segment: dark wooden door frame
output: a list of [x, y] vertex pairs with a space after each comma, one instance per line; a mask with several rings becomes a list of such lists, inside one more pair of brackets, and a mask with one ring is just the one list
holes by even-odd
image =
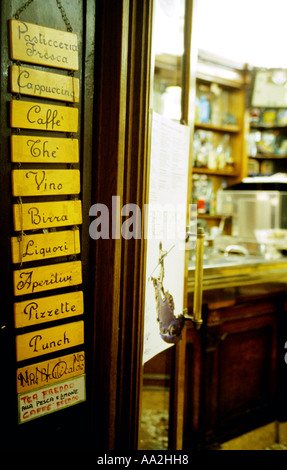
[[[121, 206], [127, 203], [137, 204], [142, 210], [146, 201], [148, 121], [149, 92], [150, 36], [152, 2], [140, 0], [101, 0], [97, 2], [96, 27], [96, 65], [94, 155], [94, 180], [92, 202], [106, 204], [110, 211], [110, 228], [112, 224], [112, 196], [120, 196]], [[91, 262], [94, 267], [94, 305], [93, 406], [92, 419], [95, 433], [100, 426], [101, 433], [97, 433], [97, 447], [104, 449], [137, 449], [142, 361], [144, 287], [145, 243], [143, 236], [138, 240], [113, 239], [110, 235], [110, 239], [99, 239], [93, 245]]]

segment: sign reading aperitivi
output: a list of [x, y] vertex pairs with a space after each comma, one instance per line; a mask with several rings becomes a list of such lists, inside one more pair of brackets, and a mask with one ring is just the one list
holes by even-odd
[[78, 163], [79, 159], [79, 152], [78, 139], [34, 136], [11, 135], [11, 162], [28, 163]]
[[30, 294], [48, 290], [77, 285], [82, 283], [82, 268], [81, 261], [72, 261], [74, 262], [69, 262], [24, 269], [14, 271], [13, 275], [14, 279], [14, 293], [16, 296]]
[[31, 68], [14, 65], [10, 67], [10, 76], [11, 90], [12, 92], [21, 94], [70, 102], [79, 103], [79, 79], [74, 77], [36, 70]]
[[50, 66], [70, 70], [78, 70], [78, 43], [76, 34], [37, 25], [12, 19], [10, 21], [10, 51], [11, 59], [18, 61]]
[[63, 132], [77, 132], [78, 128], [78, 109], [71, 107], [50, 105], [50, 104], [35, 103], [17, 100], [12, 100], [10, 103], [10, 123], [12, 128], [19, 128]]

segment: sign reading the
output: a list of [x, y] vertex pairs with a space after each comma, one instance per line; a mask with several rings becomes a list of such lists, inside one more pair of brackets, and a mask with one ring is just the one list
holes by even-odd
[[79, 79], [69, 76], [62, 75], [41, 71], [34, 69], [14, 65], [10, 67], [11, 91], [15, 93], [58, 100], [79, 103]]
[[72, 33], [41, 26], [12, 19], [10, 22], [10, 55], [13, 60], [49, 66], [71, 70], [78, 70], [78, 48], [77, 35]]
[[78, 163], [79, 157], [78, 140], [65, 138], [43, 137], [12, 135], [11, 138], [11, 162], [30, 163]]
[[16, 374], [17, 384], [17, 393], [21, 393], [52, 384], [52, 383], [56, 383], [62, 380], [77, 376], [85, 373], [85, 354], [83, 351], [34, 364], [18, 369]]
[[65, 194], [79, 194], [80, 190], [80, 170], [38, 170], [34, 169], [32, 170], [12, 170], [12, 192], [13, 196], [40, 196]]
[[31, 420], [76, 404], [80, 403], [86, 400], [85, 381], [85, 374], [84, 374], [59, 383], [55, 385], [47, 386], [41, 388], [27, 393], [18, 394], [18, 423], [21, 424]]
[[12, 263], [18, 263], [64, 256], [72, 255], [80, 253], [80, 244], [79, 229], [56, 232], [50, 232], [46, 234], [25, 235], [11, 238], [12, 258]]
[[14, 230], [16, 231], [40, 229], [44, 228], [65, 226], [74, 225], [78, 225], [82, 223], [82, 208], [80, 200], [75, 200], [73, 201], [57, 201], [53, 202], [14, 204], [13, 208]]
[[16, 355], [17, 361], [28, 359], [76, 346], [84, 343], [84, 322], [81, 321], [71, 323], [31, 332], [16, 336]]
[[50, 104], [35, 103], [17, 100], [13, 100], [10, 102], [11, 112], [11, 127], [16, 128], [32, 129], [49, 131], [68, 132], [77, 132], [78, 128], [78, 109], [71, 107], [50, 105]]
[[83, 292], [81, 291], [77, 291], [53, 296], [40, 298], [14, 303], [14, 320], [15, 328], [20, 328], [43, 323], [80, 315], [84, 313]]
[[14, 271], [13, 275], [14, 281], [14, 292], [15, 296], [35, 293], [48, 290], [77, 285], [82, 283], [82, 270], [81, 261], [75, 261], [73, 262], [68, 262], [38, 267], [19, 270]]

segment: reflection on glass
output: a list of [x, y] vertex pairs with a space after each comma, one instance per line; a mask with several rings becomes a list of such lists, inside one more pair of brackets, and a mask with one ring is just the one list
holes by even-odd
[[153, 109], [160, 114], [173, 120], [180, 121], [181, 117], [182, 65], [182, 59], [184, 48], [184, 0], [157, 0], [155, 3], [155, 9], [153, 39], [154, 62], [155, 64], [153, 82]]
[[[152, 46], [154, 65], [152, 81], [152, 95], [151, 106], [154, 111], [168, 118], [179, 122], [181, 118], [182, 72], [182, 60], [184, 49], [184, 22], [185, 0], [154, 0], [154, 12]], [[143, 382], [139, 450], [168, 450], [169, 427], [170, 375], [172, 364], [171, 348], [163, 351], [145, 363], [143, 374]]]

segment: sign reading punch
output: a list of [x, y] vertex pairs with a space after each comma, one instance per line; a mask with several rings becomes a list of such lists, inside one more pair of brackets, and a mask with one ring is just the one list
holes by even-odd
[[76, 34], [37, 25], [12, 19], [10, 22], [10, 51], [11, 59], [35, 64], [44, 65], [71, 70], [78, 70], [78, 43]]
[[39, 330], [21, 335], [16, 336], [16, 351], [17, 361], [20, 361], [57, 351], [76, 346], [84, 343], [84, 321], [78, 321], [41, 330]]

